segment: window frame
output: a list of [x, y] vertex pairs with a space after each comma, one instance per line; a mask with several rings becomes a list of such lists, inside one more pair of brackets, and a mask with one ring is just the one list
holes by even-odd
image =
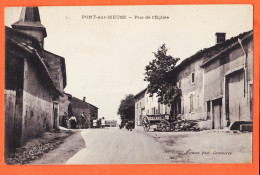
[[195, 83], [195, 72], [192, 72], [191, 75], [191, 84], [194, 85]]

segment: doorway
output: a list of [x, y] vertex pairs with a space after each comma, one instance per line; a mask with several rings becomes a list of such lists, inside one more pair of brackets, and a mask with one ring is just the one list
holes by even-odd
[[56, 130], [58, 129], [58, 103], [57, 102], [53, 102], [53, 129]]
[[222, 113], [222, 98], [218, 99], [217, 99], [213, 101], [212, 100], [213, 109], [213, 113], [212, 128], [215, 129], [223, 129], [223, 125], [222, 122], [223, 124]]

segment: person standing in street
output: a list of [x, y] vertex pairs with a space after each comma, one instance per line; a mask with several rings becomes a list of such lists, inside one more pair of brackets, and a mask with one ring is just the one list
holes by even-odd
[[101, 127], [104, 128], [105, 126], [105, 119], [106, 118], [102, 117], [101, 122]]
[[86, 127], [86, 114], [84, 111], [81, 115], [81, 121], [80, 126], [81, 124], [81, 129], [85, 129]]

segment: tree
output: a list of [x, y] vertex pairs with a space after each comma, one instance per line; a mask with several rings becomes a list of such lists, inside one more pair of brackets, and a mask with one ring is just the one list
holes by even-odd
[[151, 97], [155, 93], [156, 93], [158, 98], [158, 102], [165, 104], [171, 105], [181, 94], [181, 90], [175, 86], [170, 82], [166, 79], [166, 74], [173, 69], [176, 65], [177, 61], [179, 61], [179, 58], [175, 58], [170, 55], [166, 55], [168, 50], [165, 45], [164, 43], [157, 51], [158, 52], [153, 52], [155, 59], [152, 60], [145, 68], [145, 76], [144, 81], [146, 81], [149, 83], [147, 89], [147, 90]]
[[134, 95], [130, 94], [128, 96], [127, 94], [125, 98], [121, 100], [120, 106], [119, 106], [117, 114], [120, 115], [121, 120], [123, 125], [124, 125], [126, 119], [127, 120], [134, 120], [135, 110], [134, 112], [135, 108]]

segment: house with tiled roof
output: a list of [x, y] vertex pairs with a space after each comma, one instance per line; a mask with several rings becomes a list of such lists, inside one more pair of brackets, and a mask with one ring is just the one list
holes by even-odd
[[227, 40], [225, 40], [225, 33], [216, 33], [216, 39], [217, 43], [213, 46], [199, 51], [190, 57], [187, 58], [167, 74], [168, 81], [180, 88], [182, 92], [181, 98], [177, 99], [171, 108], [172, 112], [172, 118], [176, 119], [177, 116], [181, 116], [182, 119], [191, 120], [202, 120], [205, 128], [220, 129], [227, 127], [231, 128], [234, 123], [252, 123], [252, 98], [253, 76], [253, 31], [248, 31]]
[[46, 29], [41, 23], [38, 7], [23, 7], [21, 13], [20, 19], [12, 25], [12, 28], [8, 27], [5, 27], [5, 89], [4, 93], [5, 97], [5, 150], [23, 145], [28, 139], [40, 136], [43, 132], [58, 129], [59, 121], [59, 105], [60, 97], [63, 96], [63, 91], [66, 86], [66, 74], [65, 59], [62, 57], [45, 50], [44, 49], [44, 39], [47, 35]]

